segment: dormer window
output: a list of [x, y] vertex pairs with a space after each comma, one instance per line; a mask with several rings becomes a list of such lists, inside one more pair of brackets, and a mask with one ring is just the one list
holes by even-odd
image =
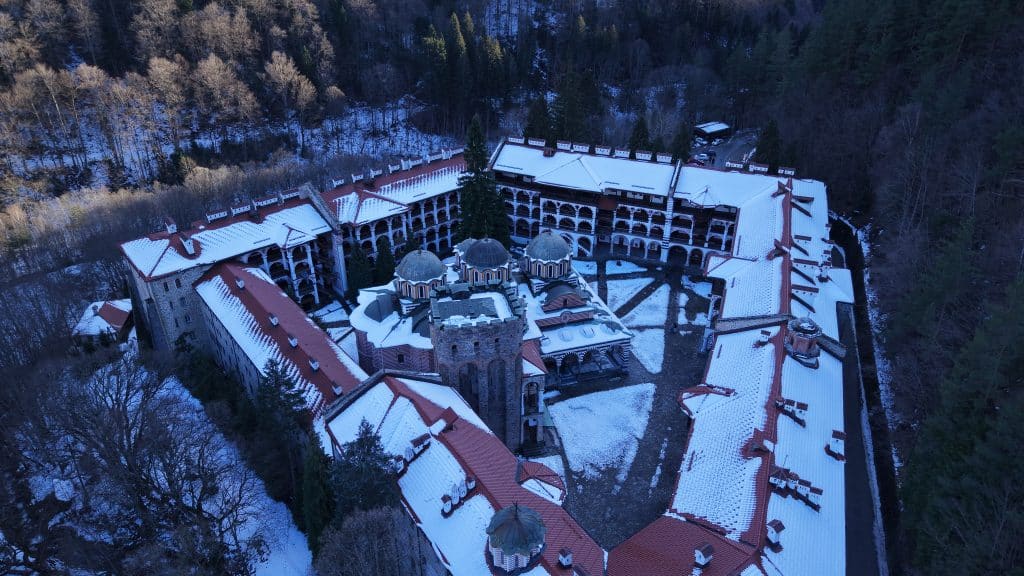
[[270, 313], [269, 318], [270, 324], [273, 326], [277, 326], [279, 325], [279, 321], [276, 315]]
[[240, 290], [244, 290], [245, 285], [244, 281], [240, 278], [236, 277], [235, 279], [235, 283], [238, 289]]
[[311, 357], [309, 360], [309, 364], [311, 368], [314, 372], [318, 371], [319, 367], [319, 363], [316, 359]]
[[290, 345], [292, 348], [296, 348], [298, 343], [298, 339], [291, 335], [288, 336], [288, 341]]

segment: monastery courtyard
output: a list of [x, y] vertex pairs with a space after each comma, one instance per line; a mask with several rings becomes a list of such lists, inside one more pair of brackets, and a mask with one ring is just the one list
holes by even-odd
[[676, 400], [681, 389], [699, 384], [708, 356], [699, 350], [707, 319], [709, 283], [684, 284], [682, 267], [642, 265], [611, 258], [597, 262], [576, 261], [575, 267], [593, 285], [597, 285], [600, 295], [634, 333], [633, 356], [626, 379], [597, 379], [563, 386], [548, 395], [547, 403], [563, 449], [559, 456], [539, 459], [557, 470], [573, 471], [565, 475], [568, 491], [566, 508], [585, 527], [600, 545], [610, 549], [663, 514], [672, 494], [674, 482], [685, 447], [687, 421]]
[[[632, 359], [626, 379], [599, 379], [566, 385], [547, 395], [547, 405], [558, 435], [548, 429], [555, 446], [548, 457], [536, 458], [564, 476], [568, 492], [565, 507], [605, 550], [616, 546], [662, 515], [671, 499], [688, 435], [687, 420], [677, 400], [680, 390], [701, 384], [709, 356], [700, 346], [707, 320], [711, 283], [683, 273], [683, 267], [669, 264], [639, 264], [611, 257], [597, 261], [574, 261], [575, 268], [599, 290], [599, 294], [634, 333]], [[844, 417], [851, 447], [846, 464], [847, 558], [849, 574], [878, 574], [872, 531], [871, 499], [864, 456], [858, 362], [844, 362]], [[851, 311], [847, 308], [838, 315], [842, 343], [852, 350], [856, 350]]]

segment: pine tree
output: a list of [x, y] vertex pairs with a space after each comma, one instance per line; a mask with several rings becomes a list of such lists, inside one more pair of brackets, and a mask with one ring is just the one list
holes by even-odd
[[692, 125], [689, 121], [684, 119], [681, 123], [672, 142], [671, 149], [673, 160], [681, 160], [685, 161], [689, 158], [692, 147], [693, 133]]
[[549, 145], [554, 144], [550, 141], [551, 127], [551, 118], [546, 99], [542, 93], [530, 105], [527, 116], [524, 131], [524, 136], [528, 138], [542, 138], [546, 140]]
[[642, 109], [638, 115], [637, 121], [634, 126], [629, 141], [629, 145], [631, 157], [635, 157], [635, 150], [650, 150], [651, 145], [650, 136], [645, 118], [646, 114]]
[[769, 165], [769, 172], [775, 173], [782, 162], [783, 150], [783, 144], [780, 137], [777, 125], [774, 119], [769, 119], [759, 135], [755, 155], [755, 161]]
[[335, 508], [334, 515], [335, 521], [340, 522], [354, 510], [368, 510], [373, 508], [395, 504], [398, 500], [395, 473], [390, 465], [388, 456], [384, 450], [380, 438], [365, 419], [361, 423], [356, 439], [344, 444], [340, 457], [336, 459], [331, 471]]
[[391, 281], [394, 275], [395, 267], [395, 260], [392, 246], [387, 236], [380, 236], [377, 242], [377, 256], [373, 273], [373, 283], [376, 285], [381, 285]]
[[322, 451], [318, 443], [311, 441], [307, 449], [303, 469], [302, 499], [303, 521], [307, 539], [313, 551], [318, 550], [321, 534], [332, 518], [333, 512], [333, 502], [329, 490], [329, 478], [326, 463], [326, 456]]
[[486, 146], [480, 125], [479, 117], [475, 116], [472, 121], [467, 136], [467, 142], [465, 150], [466, 171], [460, 178], [460, 212], [461, 218], [457, 232], [457, 239], [492, 237], [508, 247], [510, 233], [504, 203], [499, 195], [492, 175], [486, 171], [488, 158]]
[[373, 279], [370, 262], [366, 254], [359, 245], [353, 245], [347, 261], [346, 269], [348, 285], [348, 291], [347, 295], [350, 299], [356, 297], [360, 289], [368, 287], [372, 285]]
[[264, 373], [259, 381], [256, 396], [257, 407], [276, 418], [290, 417], [297, 421], [301, 418], [307, 406], [306, 401], [301, 391], [296, 385], [293, 379], [288, 376], [279, 361], [275, 358], [270, 358], [264, 366]]

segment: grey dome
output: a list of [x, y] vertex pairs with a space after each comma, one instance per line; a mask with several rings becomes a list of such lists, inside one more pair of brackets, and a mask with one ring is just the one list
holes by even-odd
[[495, 268], [506, 265], [510, 259], [510, 255], [503, 245], [497, 240], [490, 238], [484, 238], [473, 243], [466, 250], [463, 256], [464, 263], [477, 268]]
[[530, 241], [526, 248], [526, 255], [532, 259], [547, 261], [557, 261], [562, 259], [569, 255], [570, 251], [569, 245], [560, 235], [552, 233], [551, 230], [544, 230]]
[[518, 554], [529, 557], [535, 549], [543, 546], [546, 533], [546, 528], [540, 514], [527, 507], [515, 504], [496, 512], [486, 530], [491, 546], [501, 549], [506, 555]]
[[429, 251], [421, 249], [411, 252], [404, 257], [396, 268], [395, 273], [400, 278], [412, 282], [424, 282], [441, 277], [445, 271], [444, 265], [438, 257]]

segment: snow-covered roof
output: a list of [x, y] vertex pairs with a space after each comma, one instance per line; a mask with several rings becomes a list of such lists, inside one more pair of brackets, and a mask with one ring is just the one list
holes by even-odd
[[501, 144], [490, 165], [491, 170], [530, 177], [537, 183], [564, 188], [601, 192], [611, 189], [664, 196], [669, 193], [675, 169], [673, 164], [558, 150], [547, 156], [542, 147], [506, 142]]
[[453, 191], [458, 188], [458, 179], [466, 167], [462, 154], [458, 153], [447, 158], [378, 176], [371, 183], [367, 180], [344, 184], [322, 194], [325, 202], [331, 209], [340, 224], [361, 225], [404, 213], [411, 204]]
[[336, 398], [335, 387], [343, 394], [351, 392], [368, 375], [346, 354], [259, 268], [251, 268], [235, 263], [222, 263], [211, 269], [195, 283], [196, 292], [261, 375], [268, 360], [275, 359], [303, 391], [308, 405], [316, 416], [325, 404]]
[[[152, 279], [199, 266], [209, 265], [236, 257], [258, 249], [274, 246], [286, 248], [308, 242], [331, 229], [308, 199], [295, 198], [282, 203], [259, 208], [259, 219], [255, 220], [246, 212], [199, 226], [186, 233], [159, 232], [121, 244], [121, 248], [130, 263], [144, 278]], [[183, 244], [184, 237], [192, 238], [195, 253], [189, 255]]]
[[729, 129], [729, 125], [719, 121], [713, 121], [696, 125], [695, 129], [703, 132], [709, 134], [725, 131]]
[[119, 299], [121, 300], [101, 301], [91, 303], [85, 310], [81, 318], [73, 330], [73, 336], [97, 336], [102, 333], [115, 334], [121, 330], [130, 317], [132, 309], [131, 299]]
[[[571, 575], [574, 571], [560, 568], [557, 561], [559, 549], [570, 548], [573, 552], [575, 566], [591, 574], [602, 574], [604, 570], [604, 552], [560, 505], [565, 490], [555, 472], [536, 462], [520, 463], [498, 438], [491, 433], [454, 389], [429, 382], [387, 375], [356, 398], [326, 424], [339, 449], [355, 438], [361, 421], [365, 418], [380, 435], [385, 451], [394, 456], [415, 455], [407, 464], [398, 481], [404, 503], [450, 573], [462, 575], [490, 575], [486, 554], [486, 529], [495, 512], [516, 503], [526, 506], [540, 514], [547, 529], [545, 546], [540, 564], [529, 574]], [[468, 479], [472, 478], [476, 484], [446, 518], [442, 511], [442, 498]], [[427, 446], [416, 455], [413, 445]]]
[[628, 344], [633, 335], [591, 287], [577, 272], [572, 271], [570, 277], [578, 286], [578, 293], [583, 296], [584, 305], [559, 309], [547, 312], [543, 308], [547, 296], [545, 292], [534, 294], [528, 282], [518, 284], [518, 294], [525, 299], [527, 316], [527, 332], [524, 338], [539, 338], [540, 352], [544, 357], [573, 350], [601, 345]]
[[[789, 326], [770, 323], [714, 336], [703, 384], [682, 393], [679, 402], [693, 419], [671, 506], [667, 514], [610, 552], [609, 576], [633, 574], [639, 569], [654, 576], [690, 571], [695, 547], [707, 542], [715, 547], [715, 560], [700, 573], [706, 576], [720, 575], [795, 574], [841, 575], [845, 573], [845, 491], [843, 462], [825, 452], [833, 435], [844, 436], [842, 361], [822, 351], [816, 370], [793, 359], [782, 347]], [[736, 236], [731, 255], [709, 257], [706, 274], [724, 280], [721, 318], [810, 316], [826, 336], [838, 340], [837, 303], [854, 301], [849, 271], [831, 269], [826, 190], [821, 182], [784, 180], [773, 177], [683, 168], [676, 194], [702, 206], [738, 206]], [[802, 478], [808, 490], [821, 495], [818, 511], [799, 499], [772, 491], [768, 476], [784, 468], [784, 474]], [[783, 415], [774, 404], [785, 399], [807, 405], [803, 426]], [[767, 525], [777, 519], [785, 526], [778, 552], [766, 545]]]

